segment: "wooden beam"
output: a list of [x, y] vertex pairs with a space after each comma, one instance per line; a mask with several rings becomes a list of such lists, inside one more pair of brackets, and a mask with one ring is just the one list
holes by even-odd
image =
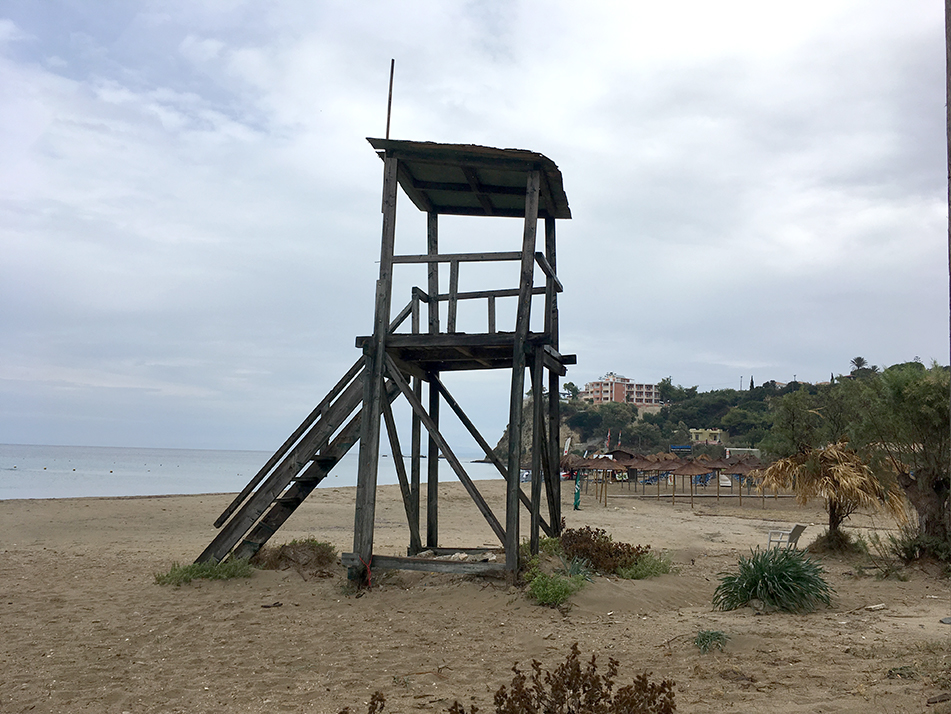
[[[438, 254], [435, 250], [433, 253], [421, 254], [407, 254], [394, 256], [393, 261], [396, 264], [444, 263], [457, 262], [512, 262], [521, 260], [521, 254], [515, 251], [499, 252], [465, 253]], [[430, 288], [430, 292], [434, 294], [439, 291]]]
[[537, 169], [528, 173], [526, 188], [526, 198], [520, 279], [520, 294], [516, 317], [516, 329], [513, 346], [513, 360], [510, 396], [509, 425], [508, 474], [506, 501], [506, 567], [513, 572], [518, 571], [519, 519], [519, 474], [521, 454], [520, 443], [524, 386], [525, 352], [530, 325], [531, 299], [532, 294], [540, 177]]
[[456, 325], [458, 301], [459, 261], [453, 259], [450, 264], [449, 296], [448, 307], [447, 332], [452, 333], [456, 333]]
[[[411, 471], [410, 475], [412, 508], [411, 520], [419, 531], [420, 519], [421, 471], [421, 423], [417, 414], [413, 411], [411, 425]], [[422, 400], [422, 386], [423, 382], [420, 377], [413, 377], [413, 390], [418, 400]], [[410, 551], [410, 555], [416, 554]]]
[[[428, 315], [429, 319], [429, 334], [435, 334], [439, 333], [439, 303], [437, 297], [439, 293], [439, 267], [438, 262], [428, 262], [428, 284], [427, 288], [429, 297]], [[438, 255], [438, 214], [430, 211], [427, 215], [427, 254], [426, 258]]]
[[[378, 466], [381, 407], [385, 364], [386, 337], [388, 332], [392, 286], [392, 259], [394, 252], [399, 161], [387, 154], [384, 165], [383, 216], [380, 267], [380, 274], [377, 284], [373, 340], [365, 354], [367, 363], [364, 382], [364, 410], [358, 467], [354, 529], [354, 552], [366, 560], [372, 556]], [[350, 574], [352, 579], [362, 581], [367, 574], [353, 569]]]
[[[556, 275], [554, 269], [549, 263], [543, 252], [536, 252], [535, 257], [536, 261], [548, 279], [548, 283], [553, 286], [556, 292], [563, 292], [563, 287]], [[550, 221], [546, 220], [546, 227], [549, 222]], [[552, 225], [555, 222], [551, 221]]]
[[532, 456], [531, 466], [532, 470], [530, 520], [530, 547], [532, 555], [537, 555], [539, 546], [539, 521], [541, 509], [541, 487], [543, 482], [542, 465], [541, 460], [543, 448], [543, 443], [547, 445], [547, 440], [543, 438], [543, 392], [542, 388], [543, 366], [543, 354], [542, 350], [534, 349], [532, 357], [531, 373], [532, 377], [533, 403]]
[[404, 164], [400, 164], [398, 172], [400, 186], [415, 205], [419, 206], [424, 210], [428, 212], [434, 212], [435, 208], [425, 192], [417, 188], [415, 180], [408, 166]]
[[436, 441], [439, 448], [494, 532], [503, 544], [506, 542], [504, 530], [499, 522], [443, 436], [420, 402], [416, 400], [415, 396], [398, 369], [392, 360], [387, 360], [388, 374], [398, 386], [414, 411], [418, 413], [425, 428], [430, 432], [430, 436]]
[[470, 167], [462, 166], [461, 168], [471, 190], [471, 192], [475, 194], [477, 199], [484, 210], [486, 215], [490, 216], [494, 215], [494, 207], [488, 192], [484, 190], [480, 182], [476, 171]]
[[418, 522], [414, 520], [413, 495], [407, 476], [395, 421], [389, 401], [385, 401], [383, 405], [383, 415], [391, 450], [391, 456], [396, 470], [405, 512], [410, 533], [410, 552], [419, 552], [421, 548], [421, 541]]
[[[375, 570], [411, 570], [416, 571], [474, 575], [504, 571], [505, 565], [499, 562], [475, 562], [406, 557], [401, 557], [373, 555], [371, 559], [371, 567]], [[352, 567], [361, 566], [361, 561], [355, 553], [345, 553], [340, 557], [343, 564]]]

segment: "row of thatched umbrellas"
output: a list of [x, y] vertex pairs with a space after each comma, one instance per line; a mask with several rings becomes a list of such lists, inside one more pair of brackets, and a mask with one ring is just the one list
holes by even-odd
[[[636, 480], [638, 472], [654, 473], [658, 475], [658, 499], [660, 495], [660, 474], [668, 474], [673, 477], [680, 476], [690, 479], [691, 504], [693, 497], [694, 477], [715, 472], [717, 479], [717, 494], [719, 498], [719, 477], [722, 473], [743, 479], [753, 472], [757, 472], [765, 466], [756, 456], [747, 456], [735, 459], [710, 459], [704, 456], [693, 459], [682, 459], [673, 454], [658, 454], [646, 456], [614, 452], [614, 458], [605, 456], [585, 458], [572, 454], [565, 455], [561, 461], [562, 471], [597, 471], [614, 474], [620, 472], [632, 473]], [[606, 484], [609, 478], [604, 478], [599, 500], [607, 500]], [[672, 490], [672, 498], [676, 499], [675, 486]], [[742, 500], [742, 484], [739, 491]]]

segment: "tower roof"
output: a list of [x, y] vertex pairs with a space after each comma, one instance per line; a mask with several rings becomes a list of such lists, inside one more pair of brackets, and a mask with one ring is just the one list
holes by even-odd
[[399, 160], [398, 180], [404, 191], [420, 210], [441, 214], [489, 216], [524, 217], [527, 173], [538, 168], [542, 177], [538, 216], [568, 219], [571, 215], [560, 171], [555, 163], [540, 153], [518, 149], [502, 149], [473, 145], [449, 144], [368, 138], [381, 157], [392, 156]]

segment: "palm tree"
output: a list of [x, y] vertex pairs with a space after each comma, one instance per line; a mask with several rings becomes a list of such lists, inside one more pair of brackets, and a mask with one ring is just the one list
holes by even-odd
[[854, 371], [862, 369], [868, 367], [868, 361], [863, 357], [859, 356], [852, 359], [850, 363]]
[[763, 471], [762, 488], [787, 488], [794, 491], [798, 502], [804, 505], [813, 498], [824, 497], [829, 517], [829, 536], [842, 536], [840, 528], [843, 521], [859, 508], [870, 507], [886, 511], [902, 523], [906, 517], [904, 499], [895, 481], [886, 484], [879, 480], [845, 440], [819, 448], [810, 448], [793, 456], [778, 460]]

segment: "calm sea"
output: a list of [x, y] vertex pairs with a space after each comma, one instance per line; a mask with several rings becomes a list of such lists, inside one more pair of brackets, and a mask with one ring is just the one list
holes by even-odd
[[[218, 493], [239, 492], [269, 459], [271, 452], [207, 450], [15, 445], [0, 445], [0, 499], [99, 497]], [[356, 449], [342, 459], [320, 487], [356, 486], [357, 456]], [[463, 465], [472, 479], [500, 478], [497, 470], [490, 464], [468, 462]], [[378, 481], [382, 484], [398, 483], [392, 458], [384, 457], [380, 461]], [[440, 460], [440, 480], [453, 481], [457, 478], [445, 460]]]

